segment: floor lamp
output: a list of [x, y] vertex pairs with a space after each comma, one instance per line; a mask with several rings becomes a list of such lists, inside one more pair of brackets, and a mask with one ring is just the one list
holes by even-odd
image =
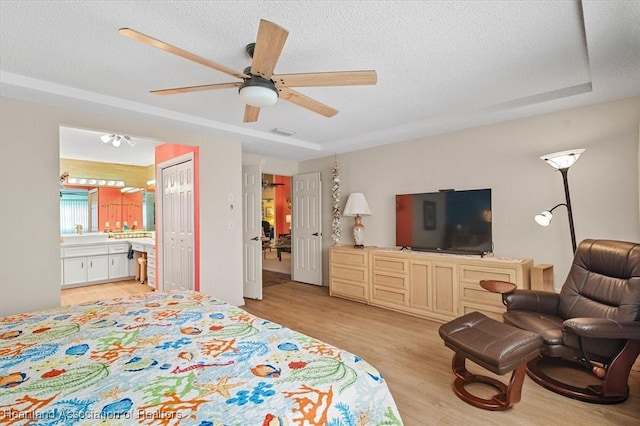
[[586, 149], [573, 149], [573, 150], [558, 152], [539, 157], [561, 173], [563, 180], [565, 195], [565, 203], [558, 204], [549, 210], [544, 211], [534, 217], [536, 222], [543, 226], [548, 226], [553, 216], [552, 212], [558, 207], [564, 205], [567, 209], [571, 237], [573, 252], [575, 253], [577, 247], [573, 219], [568, 182], [568, 170], [579, 158]]

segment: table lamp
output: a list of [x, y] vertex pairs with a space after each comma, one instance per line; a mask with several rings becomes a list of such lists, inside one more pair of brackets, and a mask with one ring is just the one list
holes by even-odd
[[343, 212], [343, 216], [353, 216], [355, 221], [353, 228], [353, 236], [355, 243], [354, 248], [364, 248], [364, 226], [361, 220], [361, 216], [371, 215], [369, 207], [364, 194], [360, 193], [352, 193], [350, 194]]

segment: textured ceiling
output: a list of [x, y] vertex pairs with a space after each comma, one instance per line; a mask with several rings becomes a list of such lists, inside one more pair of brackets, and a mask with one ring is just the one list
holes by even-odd
[[[4, 96], [79, 106], [98, 113], [113, 113], [113, 107], [162, 118], [221, 137], [241, 141], [246, 152], [286, 159], [307, 159], [367, 147], [640, 94], [640, 1], [603, 1], [111, 1], [0, 1], [0, 87]], [[250, 65], [251, 59], [245, 54], [245, 44], [255, 41], [259, 20], [265, 18], [289, 30], [289, 36], [275, 70], [276, 74], [376, 69], [379, 82], [374, 86], [298, 88], [300, 92], [341, 111], [334, 118], [326, 118], [282, 100], [272, 107], [262, 109], [257, 123], [242, 123], [244, 105], [234, 89], [200, 92], [161, 97], [148, 93], [154, 89], [238, 81], [227, 75], [119, 35], [118, 28], [129, 27], [238, 71]], [[290, 138], [272, 133], [276, 127], [296, 131]]]

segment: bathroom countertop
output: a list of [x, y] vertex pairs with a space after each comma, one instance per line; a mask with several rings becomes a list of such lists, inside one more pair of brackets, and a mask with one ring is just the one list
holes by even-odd
[[67, 248], [70, 247], [78, 247], [92, 245], [108, 245], [126, 243], [138, 243], [146, 245], [155, 245], [155, 239], [147, 237], [128, 238], [109, 238], [107, 233], [92, 233], [91, 234], [75, 235], [63, 235], [61, 238], [61, 247]]

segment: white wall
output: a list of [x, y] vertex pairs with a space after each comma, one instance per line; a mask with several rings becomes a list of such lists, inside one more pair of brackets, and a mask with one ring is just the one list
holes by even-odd
[[[129, 134], [171, 142], [199, 146], [200, 150], [201, 290], [237, 305], [243, 304], [242, 292], [241, 195], [241, 165], [242, 157], [240, 144], [219, 140], [202, 133], [191, 132], [164, 119], [154, 119], [152, 123], [144, 125], [135, 119], [136, 114], [114, 109], [107, 115], [91, 114], [80, 109], [74, 110], [15, 100], [2, 97], [1, 101], [0, 136], [0, 316], [60, 306], [59, 185], [59, 125]], [[236, 201], [236, 209], [230, 210], [226, 201], [231, 193]], [[234, 223], [233, 229], [229, 229], [229, 221]]]
[[263, 174], [274, 174], [284, 176], [292, 176], [298, 173], [298, 162], [290, 160], [283, 160], [251, 154], [243, 153], [242, 158], [242, 165], [260, 165]]
[[[463, 189], [492, 188], [494, 254], [498, 256], [533, 258], [535, 263], [554, 263], [556, 289], [562, 285], [573, 257], [566, 210], [562, 207], [555, 211], [553, 222], [548, 228], [540, 227], [533, 220], [534, 215], [565, 200], [561, 175], [539, 158], [543, 154], [574, 148], [585, 148], [586, 152], [569, 171], [569, 183], [577, 239], [600, 238], [640, 241], [638, 156], [640, 96], [597, 105], [522, 119], [441, 135], [338, 155], [341, 170], [342, 208], [350, 192], [364, 192], [373, 214], [362, 219], [366, 229], [365, 245], [395, 246], [395, 194], [429, 192], [446, 188]], [[330, 171], [335, 159], [331, 156], [299, 163], [299, 173], [321, 170], [323, 182], [323, 240], [325, 249], [331, 246], [331, 220]], [[341, 220], [343, 244], [352, 244], [351, 234], [352, 218], [346, 217]], [[328, 278], [325, 255], [325, 283]]]

